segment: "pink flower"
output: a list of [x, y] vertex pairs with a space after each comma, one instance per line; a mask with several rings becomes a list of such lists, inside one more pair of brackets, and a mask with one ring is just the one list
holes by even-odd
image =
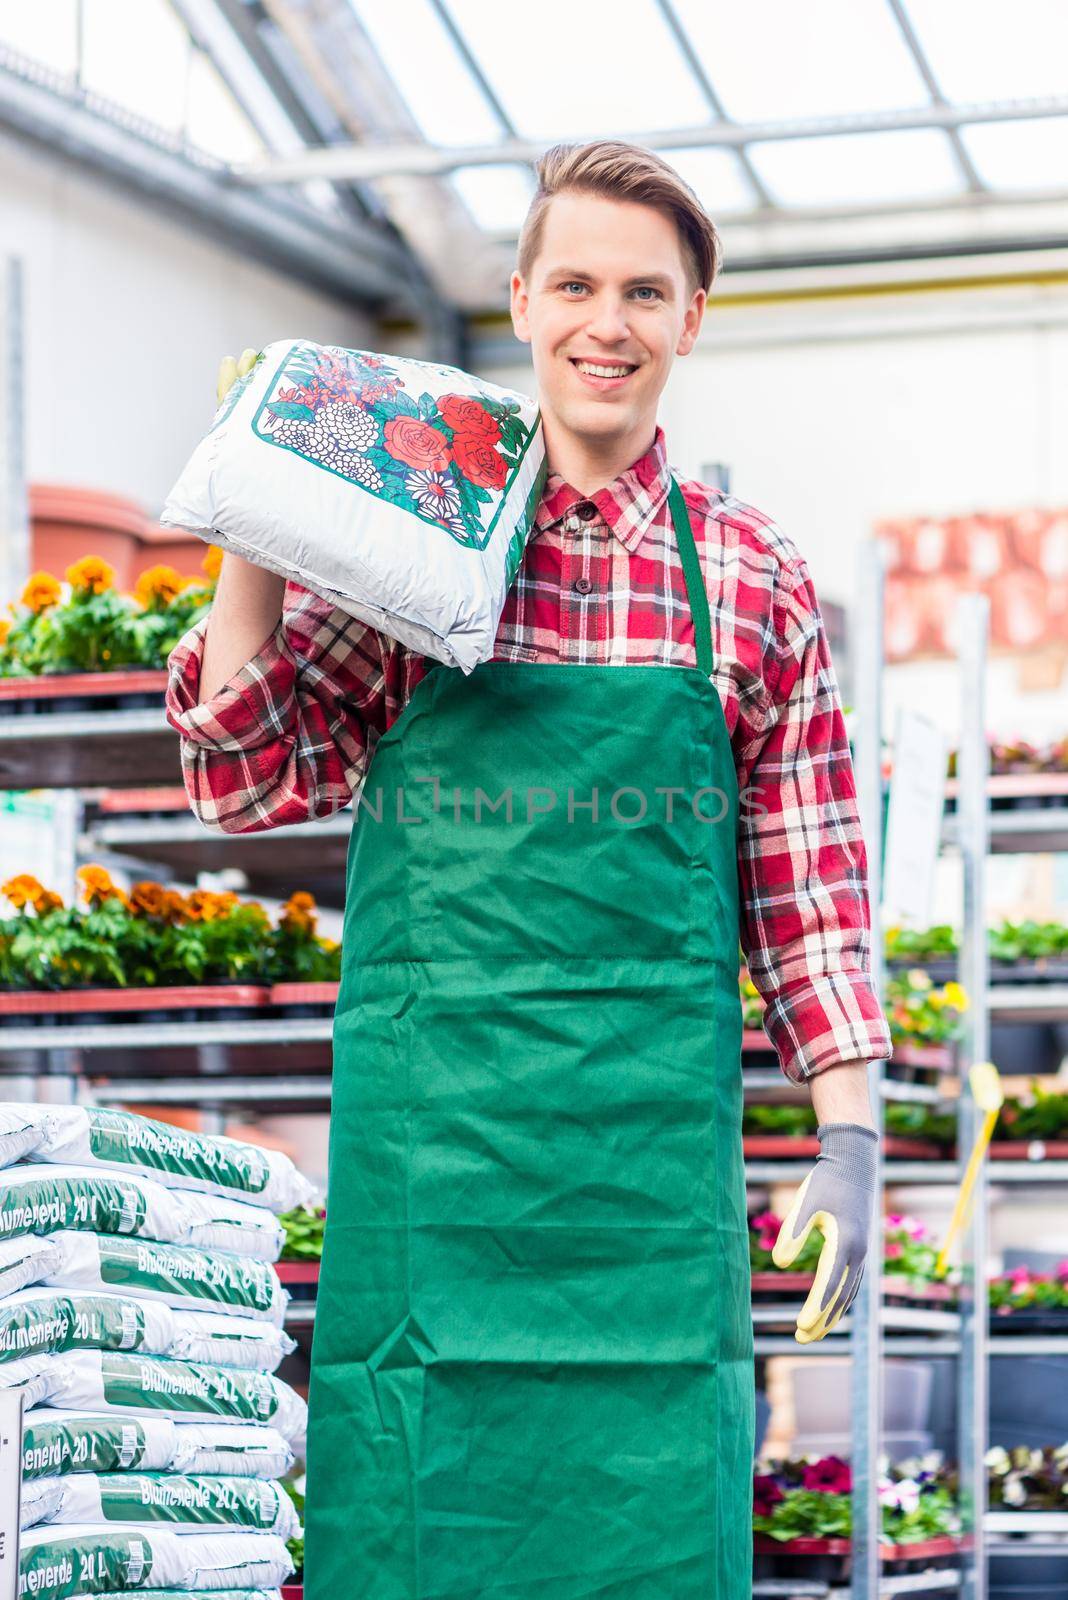
[[894, 1258], [901, 1257], [904, 1253], [904, 1246], [899, 1242], [891, 1241], [887, 1241], [884, 1247], [884, 1255], [888, 1258]]
[[753, 1509], [754, 1515], [769, 1516], [773, 1506], [782, 1501], [785, 1497], [781, 1487], [772, 1475], [754, 1474]]
[[1006, 1278], [1011, 1282], [1017, 1285], [1025, 1284], [1031, 1281], [1031, 1275], [1027, 1267], [1021, 1265], [1011, 1270], [1005, 1274]]
[[884, 1220], [886, 1228], [891, 1229], [899, 1227], [903, 1224], [904, 1219], [903, 1214], [893, 1213], [886, 1215]]
[[750, 1228], [768, 1230], [773, 1227], [777, 1230], [781, 1225], [781, 1218], [771, 1210], [750, 1217]]

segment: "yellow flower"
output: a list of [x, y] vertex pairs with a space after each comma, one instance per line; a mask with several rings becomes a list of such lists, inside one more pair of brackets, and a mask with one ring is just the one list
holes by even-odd
[[184, 580], [174, 567], [167, 565], [157, 565], [143, 571], [136, 580], [134, 591], [135, 598], [144, 606], [148, 606], [158, 599], [168, 603], [179, 593], [184, 585]]
[[114, 568], [101, 558], [90, 554], [68, 567], [65, 575], [73, 589], [96, 593], [100, 593], [113, 586], [115, 573]]
[[217, 581], [221, 568], [223, 553], [221, 548], [214, 546], [209, 546], [208, 550], [201, 563], [202, 568], [212, 581]]
[[944, 987], [943, 992], [946, 1003], [950, 1005], [959, 1011], [965, 1011], [969, 1005], [968, 995], [962, 986], [957, 981], [949, 981]]
[[22, 592], [21, 603], [37, 614], [58, 603], [62, 595], [61, 583], [51, 573], [39, 571], [31, 575]]
[[0, 619], [0, 645], [5, 642], [9, 634], [11, 626], [11, 622], [6, 619]]
[[0, 888], [0, 892], [15, 909], [22, 909], [28, 905], [35, 904], [44, 891], [38, 880], [30, 874], [20, 874], [6, 881]]

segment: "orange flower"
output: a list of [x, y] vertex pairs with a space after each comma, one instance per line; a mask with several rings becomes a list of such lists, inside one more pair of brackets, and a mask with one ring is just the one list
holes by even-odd
[[310, 911], [315, 909], [316, 903], [314, 897], [308, 891], [298, 891], [291, 895], [286, 905], [299, 910]]
[[174, 567], [167, 565], [157, 565], [143, 571], [137, 578], [134, 590], [134, 597], [146, 608], [158, 599], [168, 604], [182, 589], [184, 580]]
[[89, 904], [100, 903], [109, 898], [117, 898], [125, 906], [129, 907], [129, 899], [119, 886], [115, 885], [106, 869], [96, 865], [87, 865], [78, 869], [77, 876], [81, 883], [84, 895]]
[[149, 916], [158, 917], [163, 916], [165, 891], [159, 883], [151, 880], [142, 880], [132, 886], [130, 893], [130, 905], [132, 911]]
[[54, 910], [62, 909], [63, 903], [62, 897], [52, 891], [42, 890], [34, 903], [37, 915], [42, 916]]
[[217, 581], [221, 568], [223, 556], [221, 547], [209, 546], [208, 550], [201, 563], [202, 568], [212, 581]]
[[162, 906], [162, 913], [168, 922], [176, 923], [187, 919], [188, 910], [185, 898], [180, 892], [172, 889], [165, 889], [163, 893]]
[[20, 874], [6, 881], [0, 888], [0, 892], [15, 909], [22, 909], [31, 904], [35, 905], [39, 898], [44, 892], [43, 887], [35, 877], [29, 874]]
[[225, 915], [237, 901], [237, 896], [231, 891], [218, 892], [205, 889], [196, 889], [189, 894], [187, 901], [187, 907], [197, 920], [210, 921], [217, 920]]
[[9, 634], [11, 626], [11, 622], [7, 619], [0, 619], [0, 645], [5, 642]]
[[65, 574], [73, 589], [99, 593], [113, 586], [115, 574], [114, 568], [100, 557], [90, 554], [68, 567]]
[[38, 571], [31, 575], [22, 592], [21, 603], [37, 614], [58, 603], [62, 596], [62, 587], [58, 579], [48, 572]]

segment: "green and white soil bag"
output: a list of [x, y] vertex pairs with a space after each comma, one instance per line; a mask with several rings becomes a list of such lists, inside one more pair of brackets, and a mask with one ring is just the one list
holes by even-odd
[[158, 1302], [139, 1302], [128, 1297], [51, 1288], [29, 1288], [0, 1300], [0, 1364], [40, 1353], [92, 1349], [144, 1352], [154, 1354], [173, 1353], [179, 1332], [175, 1319], [179, 1314]]
[[0, 1104], [0, 1167], [6, 1167], [23, 1158], [36, 1144], [40, 1137], [40, 1120], [37, 1114], [41, 1108], [34, 1103], [4, 1102]]
[[300, 1524], [292, 1499], [276, 1481], [231, 1476], [128, 1472], [115, 1474], [84, 1472], [69, 1475], [58, 1483], [50, 1511], [44, 1507], [51, 1524], [101, 1522], [114, 1523], [142, 1522], [255, 1529], [277, 1533], [286, 1540], [300, 1532]]
[[140, 1237], [253, 1256], [266, 1261], [278, 1260], [285, 1232], [277, 1218], [263, 1208], [228, 1198], [166, 1187], [155, 1179], [136, 1172], [123, 1176], [99, 1167], [19, 1163], [4, 1172], [0, 1193], [0, 1239], [72, 1229]]
[[115, 1413], [66, 1410], [41, 1406], [25, 1412], [22, 1462], [23, 1482], [73, 1473], [165, 1472], [279, 1479], [289, 1471], [295, 1459], [293, 1450], [276, 1428], [266, 1424], [205, 1421], [190, 1422], [163, 1415], [128, 1416]]
[[69, 1600], [73, 1597], [113, 1591], [123, 1593], [179, 1586], [189, 1582], [190, 1554], [182, 1539], [167, 1527], [108, 1527], [100, 1524], [90, 1526], [36, 1527], [23, 1534], [20, 1543], [19, 1595], [27, 1600]]
[[274, 1372], [284, 1358], [297, 1348], [297, 1342], [280, 1328], [262, 1321], [204, 1310], [174, 1310], [166, 1308], [174, 1323], [173, 1339], [166, 1353], [185, 1360], [264, 1372]]
[[[183, 1589], [152, 1590], [152, 1600], [210, 1600], [241, 1600], [283, 1600], [282, 1591], [276, 1588], [269, 1589], [259, 1588], [225, 1589], [209, 1590], [201, 1589], [195, 1590]], [[96, 1600], [119, 1600], [119, 1596], [114, 1592], [98, 1596]]]
[[143, 1172], [170, 1187], [226, 1197], [281, 1213], [310, 1199], [315, 1191], [286, 1154], [222, 1136], [200, 1134], [119, 1109], [68, 1105], [62, 1106], [9, 1104], [0, 1108], [0, 1130], [5, 1112], [16, 1122], [20, 1117], [35, 1126], [36, 1137], [27, 1148], [26, 1160], [91, 1167], [122, 1172]]
[[0, 1385], [20, 1381], [28, 1384], [27, 1406], [52, 1405], [67, 1410], [115, 1412], [129, 1416], [161, 1414], [179, 1420], [272, 1424], [298, 1452], [306, 1434], [307, 1405], [298, 1393], [272, 1375], [162, 1357], [84, 1350], [30, 1357], [0, 1365]]
[[62, 1502], [62, 1482], [58, 1479], [25, 1480], [20, 1487], [20, 1527], [24, 1530], [52, 1519], [59, 1513]]
[[[61, 1258], [61, 1249], [54, 1238], [29, 1234], [7, 1239], [0, 1239], [0, 1299], [33, 1284], [46, 1281], [56, 1268]], [[0, 1194], [4, 1190], [0, 1179]]]
[[23, 1482], [75, 1473], [176, 1470], [178, 1459], [192, 1459], [195, 1452], [180, 1445], [179, 1427], [169, 1416], [133, 1417], [35, 1406], [24, 1414], [22, 1464]]
[[165, 501], [161, 524], [198, 535], [313, 591], [393, 639], [467, 672], [491, 656], [507, 590], [520, 562], [544, 481], [545, 459], [540, 416], [534, 400], [452, 367], [290, 338], [267, 344], [249, 373], [235, 383]]
[[[73, 1231], [62, 1231], [33, 1242], [51, 1255], [38, 1282], [57, 1286], [133, 1294], [139, 1299], [160, 1301], [176, 1309], [203, 1309], [281, 1326], [290, 1297], [270, 1262], [248, 1256], [140, 1239]], [[3, 1256], [0, 1252], [0, 1277], [3, 1272]], [[0, 1248], [12, 1248], [14, 1241]]]
[[21, 1539], [19, 1593], [26, 1600], [70, 1600], [77, 1596], [165, 1591], [209, 1591], [220, 1600], [223, 1594], [261, 1588], [276, 1589], [295, 1569], [284, 1540], [277, 1534], [248, 1530], [177, 1533], [171, 1526], [98, 1523], [32, 1528]]

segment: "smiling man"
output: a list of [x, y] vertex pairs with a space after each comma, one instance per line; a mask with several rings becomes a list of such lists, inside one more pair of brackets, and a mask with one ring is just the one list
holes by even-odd
[[839, 693], [811, 577], [796, 545], [763, 513], [670, 467], [656, 408], [675, 359], [692, 351], [720, 259], [717, 233], [692, 192], [660, 157], [627, 144], [600, 142], [546, 153], [510, 287], [515, 333], [531, 347], [550, 472], [489, 659], [468, 675], [427, 660], [312, 595], [227, 553], [212, 610], [172, 653], [168, 700], [192, 807], [209, 828], [237, 834], [332, 812], [369, 784], [411, 795], [538, 794], [540, 803], [472, 818], [460, 803], [353, 828], [347, 879], [344, 976], [335, 1013], [329, 1204], [309, 1395], [306, 1600], [482, 1595], [750, 1600], [755, 1398], [742, 1112], [739, 941], [766, 1008], [762, 1024], [787, 1079], [810, 1086], [821, 1147], [784, 1220], [775, 1259], [788, 1265], [814, 1223], [826, 1239], [796, 1339], [822, 1339], [854, 1300], [871, 1234], [875, 1142], [865, 1063], [891, 1055], [888, 1027], [870, 978], [866, 859]]

